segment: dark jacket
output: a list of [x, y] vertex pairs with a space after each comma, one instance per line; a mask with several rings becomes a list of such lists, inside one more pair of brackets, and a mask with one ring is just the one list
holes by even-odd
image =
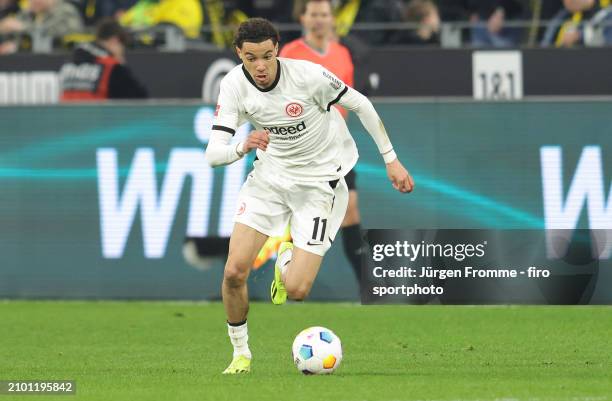
[[126, 65], [122, 64], [106, 50], [97, 44], [87, 43], [76, 48], [71, 61], [63, 65], [60, 71], [60, 77], [62, 84], [62, 100], [68, 101], [81, 100], [126, 99], [146, 98], [148, 94], [146, 89], [134, 76], [131, 71]]

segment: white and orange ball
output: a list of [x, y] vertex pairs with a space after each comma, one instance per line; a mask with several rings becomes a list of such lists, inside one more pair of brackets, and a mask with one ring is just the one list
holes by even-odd
[[334, 332], [324, 327], [311, 327], [302, 331], [296, 336], [292, 347], [293, 359], [298, 370], [304, 374], [328, 374], [333, 372], [338, 368], [341, 363], [343, 355], [341, 342]]

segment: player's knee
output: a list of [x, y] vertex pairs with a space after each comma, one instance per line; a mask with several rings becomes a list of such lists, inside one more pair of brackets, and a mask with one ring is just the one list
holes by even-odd
[[244, 285], [248, 277], [249, 268], [241, 263], [231, 262], [228, 261], [224, 273], [224, 281], [231, 287], [238, 287]]
[[297, 301], [301, 301], [307, 298], [309, 294], [311, 287], [308, 285], [300, 284], [298, 285], [294, 285], [286, 286], [287, 294], [290, 299]]
[[356, 199], [351, 200], [353, 201], [349, 201], [348, 207], [342, 223], [342, 227], [354, 225], [360, 223], [360, 215]]
[[355, 225], [360, 223], [360, 215], [358, 209], [355, 209], [351, 210], [347, 210], [347, 212], [342, 223], [342, 227], [345, 227]]

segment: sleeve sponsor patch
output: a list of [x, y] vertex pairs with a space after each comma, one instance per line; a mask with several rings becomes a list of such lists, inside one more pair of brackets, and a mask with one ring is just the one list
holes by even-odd
[[330, 82], [329, 82], [331, 87], [335, 90], [337, 90], [341, 88], [342, 86], [342, 84], [337, 78], [326, 71], [324, 69], [323, 74]]

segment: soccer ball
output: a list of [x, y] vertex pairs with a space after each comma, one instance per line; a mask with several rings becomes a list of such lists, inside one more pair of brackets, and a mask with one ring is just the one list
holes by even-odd
[[297, 335], [292, 346], [293, 359], [298, 370], [304, 374], [328, 374], [334, 372], [340, 365], [342, 358], [342, 348], [340, 339], [329, 329], [322, 327], [311, 327], [304, 330]]

